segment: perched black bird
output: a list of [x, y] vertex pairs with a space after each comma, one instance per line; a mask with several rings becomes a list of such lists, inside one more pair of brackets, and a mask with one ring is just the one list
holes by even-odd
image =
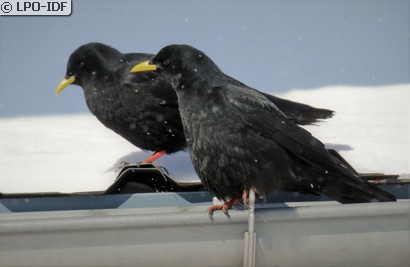
[[166, 153], [173, 153], [186, 148], [186, 143], [179, 114], [176, 94], [170, 85], [157, 73], [153, 72], [149, 73], [135, 74], [130, 73], [131, 68], [137, 63], [152, 58], [152, 54], [134, 53], [124, 54], [109, 46], [99, 43], [90, 43], [80, 47], [72, 53], [68, 61], [66, 75], [56, 90], [56, 94], [60, 93], [65, 87], [71, 84], [80, 85], [83, 89], [86, 102], [89, 109], [97, 118], [103, 124], [114, 131], [139, 148], [156, 152], [153, 156], [144, 161], [151, 162]]
[[394, 196], [361, 179], [358, 175], [330, 154], [321, 142], [315, 138], [307, 131], [290, 121], [276, 105], [260, 92], [241, 83], [223, 73], [212, 60], [201, 51], [186, 45], [171, 45], [164, 48], [149, 62], [144, 62], [135, 66], [133, 72], [144, 71], [145, 67], [154, 68], [170, 81], [177, 93], [180, 111], [188, 147], [194, 167], [203, 184], [220, 199], [228, 201], [226, 205], [209, 208], [210, 215], [216, 209], [226, 209], [237, 200], [241, 198], [245, 189], [254, 188], [256, 192], [263, 195], [273, 189], [287, 190], [313, 194], [322, 193], [342, 203], [349, 203], [383, 201], [395, 201]]
[[[79, 85], [83, 88], [86, 102], [90, 110], [104, 125], [123, 137], [136, 146], [144, 150], [155, 151], [154, 155], [144, 161], [151, 162], [166, 153], [173, 153], [186, 148], [186, 143], [178, 109], [177, 96], [170, 83], [160, 73], [150, 72], [134, 74], [129, 71], [138, 62], [152, 59], [152, 54], [134, 53], [124, 54], [109, 46], [99, 43], [90, 43], [80, 47], [72, 53], [68, 61], [66, 75], [56, 90], [56, 94], [60, 93], [64, 88], [71, 84]], [[292, 120], [299, 124], [312, 124], [319, 120], [328, 118], [333, 115], [333, 111], [314, 108], [310, 106], [275, 97], [271, 95], [264, 94], [273, 102]]]

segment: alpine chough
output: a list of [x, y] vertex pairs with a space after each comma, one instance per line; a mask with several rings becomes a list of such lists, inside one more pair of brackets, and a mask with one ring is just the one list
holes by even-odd
[[136, 72], [156, 69], [158, 73], [162, 73], [177, 92], [180, 113], [189, 150], [194, 167], [203, 184], [218, 198], [225, 201], [225, 205], [213, 206], [208, 209], [211, 216], [214, 210], [221, 209], [225, 211], [243, 195], [244, 190], [252, 188], [262, 196], [274, 189], [314, 194], [321, 193], [343, 203], [395, 201], [394, 196], [363, 180], [353, 171], [328, 152], [324, 145], [307, 131], [293, 123], [277, 106], [261, 93], [224, 74], [210, 58], [201, 51], [187, 45], [171, 45], [164, 48], [150, 61], [136, 65], [132, 71]]
[[[99, 43], [88, 43], [75, 50], [69, 58], [65, 77], [58, 86], [56, 94], [60, 93], [64, 88], [71, 84], [80, 85], [83, 89], [86, 102], [89, 109], [105, 126], [111, 129], [139, 148], [156, 152], [143, 162], [152, 162], [164, 154], [174, 153], [185, 148], [186, 144], [179, 112], [176, 94], [168, 80], [164, 79], [160, 73], [150, 72], [134, 74], [129, 71], [138, 62], [152, 59], [153, 54], [131, 53], [124, 54], [109, 46]], [[328, 118], [333, 115], [333, 111], [325, 109], [319, 109], [306, 105], [264, 94], [268, 98], [272, 101], [292, 120], [299, 124], [312, 124], [319, 120]]]

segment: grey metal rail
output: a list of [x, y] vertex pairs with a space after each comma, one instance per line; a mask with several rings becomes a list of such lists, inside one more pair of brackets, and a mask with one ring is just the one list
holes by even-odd
[[[248, 222], [249, 214], [247, 210], [234, 210], [230, 212], [231, 220], [227, 219], [223, 213], [215, 213], [213, 222], [209, 220], [206, 210], [208, 203], [190, 206], [166, 207], [34, 212], [6, 213], [0, 214], [0, 266], [239, 266], [243, 265], [244, 232], [249, 231]], [[257, 204], [255, 210], [255, 228], [257, 232], [255, 266], [262, 266], [407, 266], [410, 261], [409, 247], [410, 225], [410, 200], [403, 200], [393, 203], [378, 203], [342, 205], [335, 202], [308, 202], [273, 204], [266, 205]]]

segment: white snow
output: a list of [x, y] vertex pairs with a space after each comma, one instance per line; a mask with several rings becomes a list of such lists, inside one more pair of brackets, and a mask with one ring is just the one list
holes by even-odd
[[312, 91], [293, 91], [282, 96], [292, 100], [306, 103], [318, 107], [328, 108], [336, 111], [336, 115], [332, 118], [323, 122], [319, 126], [310, 126], [304, 127], [330, 148], [335, 148], [358, 172], [377, 172], [395, 174], [410, 174], [410, 85], [394, 85], [396, 86], [372, 87], [352, 87], [338, 86], [323, 88]]
[[[116, 167], [123, 161], [134, 162], [143, 160], [151, 154], [138, 149], [102, 125], [90, 114], [84, 115], [67, 115], [35, 117], [0, 118], [0, 193], [23, 192], [70, 192], [103, 190], [111, 184], [116, 177]], [[307, 129], [329, 147], [335, 148], [360, 172], [379, 172], [391, 174], [404, 174], [407, 178], [410, 173], [410, 161], [409, 157], [410, 147], [410, 84], [378, 87], [354, 87], [338, 86], [308, 90], [296, 90], [279, 96], [288, 99], [335, 110], [337, 115], [318, 126], [308, 126]], [[176, 180], [192, 180], [197, 179], [186, 152], [180, 152], [162, 158], [156, 163], [167, 168]]]

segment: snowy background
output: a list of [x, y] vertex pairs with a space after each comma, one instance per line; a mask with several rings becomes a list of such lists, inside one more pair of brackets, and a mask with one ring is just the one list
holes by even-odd
[[[67, 192], [101, 190], [105, 189], [115, 180], [118, 164], [123, 161], [142, 161], [148, 154], [135, 148], [129, 143], [102, 125], [91, 115], [68, 115], [10, 118], [0, 119], [0, 136], [1, 140], [0, 171], [3, 177], [0, 181], [1, 192]], [[410, 178], [410, 109], [409, 105], [410, 93], [410, 85], [397, 85], [380, 87], [349, 87], [341, 86], [308, 90], [297, 90], [281, 95], [286, 98], [332, 109], [337, 111], [336, 116], [317, 126], [305, 127], [330, 148], [336, 148], [359, 172], [379, 172], [389, 174], [399, 174], [403, 177]], [[184, 151], [173, 155], [168, 155], [160, 159], [157, 164], [164, 166], [169, 170], [172, 177], [180, 181], [190, 181], [198, 179], [191, 166], [188, 154]]]
[[[73, 11], [70, 17], [0, 17], [0, 192], [76, 191], [103, 190], [116, 178], [115, 168], [120, 161], [139, 161], [148, 156], [103, 126], [88, 112], [81, 88], [71, 86], [57, 96], [53, 95], [55, 88], [64, 75], [67, 60], [71, 52], [84, 43], [98, 41], [111, 45], [123, 52], [144, 52], [155, 53], [162, 47], [171, 43], [187, 43], [204, 51], [228, 74], [253, 87], [285, 98], [335, 110], [337, 116], [317, 126], [306, 127], [329, 147], [336, 148], [359, 171], [403, 174], [406, 178], [410, 173], [410, 107], [410, 59], [410, 1], [314, 1], [158, 1], [119, 1], [73, 0]], [[195, 178], [186, 152], [162, 158], [158, 163], [168, 168], [177, 180], [191, 180]]]

